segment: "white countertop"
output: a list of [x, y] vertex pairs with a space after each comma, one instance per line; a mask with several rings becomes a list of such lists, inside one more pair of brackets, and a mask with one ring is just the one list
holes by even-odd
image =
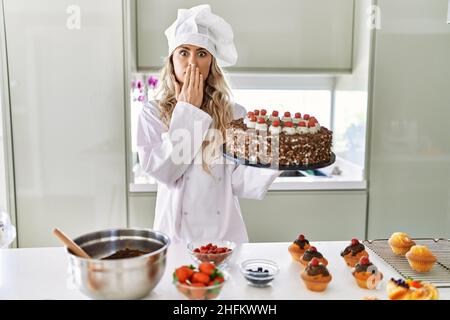
[[[329, 261], [328, 269], [334, 278], [325, 292], [319, 293], [308, 291], [300, 277], [301, 266], [292, 261], [287, 249], [290, 243], [248, 243], [237, 247], [231, 258], [229, 266], [226, 270], [230, 276], [218, 299], [227, 299], [232, 300], [241, 299], [258, 300], [297, 299], [301, 300], [312, 299], [355, 299], [359, 300], [367, 296], [374, 296], [380, 299], [387, 299], [386, 288], [386, 282], [392, 277], [400, 277], [392, 268], [380, 260], [375, 254], [368, 250], [371, 260], [383, 274], [384, 278], [379, 289], [375, 290], [367, 290], [359, 288], [351, 273], [351, 268], [347, 267], [340, 253], [349, 242], [312, 242]], [[68, 260], [64, 247], [51, 248], [0, 249], [0, 299], [88, 299], [78, 291], [70, 281], [68, 270]], [[176, 289], [172, 283], [172, 273], [176, 267], [193, 263], [184, 245], [172, 244], [168, 250], [166, 270], [160, 282], [146, 298], [151, 299], [185, 299]], [[256, 288], [248, 285], [239, 270], [239, 262], [251, 258], [266, 258], [277, 262], [281, 270], [269, 288]], [[439, 288], [440, 299], [450, 299], [450, 288]]]

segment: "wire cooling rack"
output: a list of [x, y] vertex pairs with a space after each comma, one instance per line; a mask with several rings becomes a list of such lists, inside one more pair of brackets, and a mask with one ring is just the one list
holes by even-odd
[[412, 240], [418, 245], [424, 245], [428, 247], [436, 257], [437, 261], [431, 270], [425, 273], [420, 273], [413, 270], [410, 266], [405, 256], [396, 255], [392, 251], [387, 239], [365, 240], [364, 244], [377, 255], [399, 273], [402, 277], [407, 278], [409, 277], [417, 280], [429, 282], [433, 284], [437, 287], [450, 287], [450, 241], [447, 239], [417, 238]]

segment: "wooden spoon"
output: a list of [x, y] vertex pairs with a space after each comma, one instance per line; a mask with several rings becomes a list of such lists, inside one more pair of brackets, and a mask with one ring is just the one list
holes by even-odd
[[53, 230], [53, 234], [57, 237], [76, 255], [83, 258], [90, 259], [92, 258], [79, 246], [70, 238], [61, 231], [56, 228]]

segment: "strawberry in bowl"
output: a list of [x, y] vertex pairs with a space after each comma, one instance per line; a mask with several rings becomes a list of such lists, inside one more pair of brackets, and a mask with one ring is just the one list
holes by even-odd
[[230, 241], [202, 241], [198, 242], [192, 242], [188, 243], [187, 248], [190, 254], [196, 263], [209, 262], [214, 263], [217, 267], [222, 268], [226, 267], [235, 247], [235, 243]]
[[176, 269], [173, 274], [173, 282], [179, 292], [183, 294], [187, 298], [191, 300], [208, 300], [217, 298], [221, 291], [226, 281], [224, 274], [213, 264], [209, 262], [204, 262], [199, 264], [198, 268], [196, 268], [192, 265], [188, 266], [184, 265]]

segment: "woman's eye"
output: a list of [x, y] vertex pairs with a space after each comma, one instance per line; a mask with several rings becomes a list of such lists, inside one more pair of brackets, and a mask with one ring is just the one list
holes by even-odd
[[183, 50], [181, 52], [180, 50], [180, 55], [183, 56], [187, 56], [187, 51]]
[[199, 52], [199, 56], [201, 57], [205, 57], [206, 55], [206, 53], [204, 52]]

